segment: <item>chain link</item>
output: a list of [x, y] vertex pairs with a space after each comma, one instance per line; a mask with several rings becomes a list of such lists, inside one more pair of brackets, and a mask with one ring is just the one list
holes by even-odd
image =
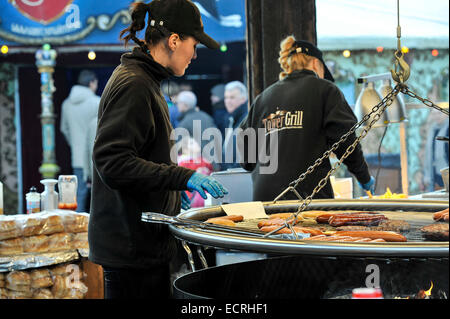
[[[311, 202], [313, 198], [327, 183], [329, 178], [339, 167], [343, 162], [355, 149], [358, 144], [367, 134], [372, 127], [380, 118], [382, 114], [389, 105], [391, 105], [403, 86], [402, 84], [397, 84], [395, 88], [378, 104], [374, 106], [370, 113], [366, 114], [361, 121], [357, 123], [345, 134], [340, 139], [340, 140], [333, 144], [332, 148], [326, 151], [321, 158], [317, 159], [312, 166], [308, 167], [307, 171], [301, 174], [298, 179], [290, 183], [289, 187], [291, 190], [295, 190], [299, 183], [305, 179], [307, 175], [312, 173], [323, 161], [330, 156], [333, 151], [337, 150], [341, 143], [345, 142], [348, 138], [353, 133], [374, 115], [372, 119], [356, 140], [347, 148], [345, 153], [341, 157], [339, 161], [335, 163], [325, 177], [321, 179], [310, 195], [304, 199], [302, 205], [300, 206], [295, 214], [294, 223], [297, 221], [297, 217], [300, 212], [304, 211]], [[279, 226], [281, 227], [265, 235], [268, 236], [286, 226]]]
[[408, 88], [407, 86], [403, 86], [401, 90], [402, 93], [408, 95], [413, 98], [417, 99], [427, 106], [435, 109], [447, 115], [449, 115], [449, 111], [440, 107], [429, 100], [425, 98], [423, 98], [419, 96]]

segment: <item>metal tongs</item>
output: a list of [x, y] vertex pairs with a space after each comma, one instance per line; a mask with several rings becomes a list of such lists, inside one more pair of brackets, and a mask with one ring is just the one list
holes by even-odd
[[232, 227], [208, 223], [196, 220], [180, 218], [175, 216], [170, 216], [163, 214], [159, 213], [147, 212], [143, 212], [141, 218], [142, 221], [152, 223], [164, 224], [176, 226], [180, 226], [190, 228], [197, 228], [208, 231], [218, 231], [235, 234], [249, 236], [263, 237], [263, 232], [254, 230]]

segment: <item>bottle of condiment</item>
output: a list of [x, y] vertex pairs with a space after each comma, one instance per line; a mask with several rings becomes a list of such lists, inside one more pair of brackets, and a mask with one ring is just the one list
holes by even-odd
[[26, 195], [26, 213], [29, 214], [36, 213], [40, 211], [40, 201], [41, 197], [39, 193], [36, 191], [36, 187], [32, 186], [29, 191]]
[[41, 209], [42, 211], [49, 210], [53, 210], [57, 209], [58, 205], [58, 194], [55, 190], [55, 185], [58, 181], [55, 179], [45, 179], [40, 181], [45, 187], [44, 192], [41, 193]]
[[352, 299], [384, 299], [381, 288], [354, 288], [352, 292]]
[[58, 179], [59, 200], [58, 204], [58, 208], [60, 209], [77, 210], [77, 175], [60, 175]]

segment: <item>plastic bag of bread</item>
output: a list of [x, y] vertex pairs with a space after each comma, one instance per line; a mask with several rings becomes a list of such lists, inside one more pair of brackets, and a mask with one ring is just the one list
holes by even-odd
[[40, 269], [35, 269], [30, 272], [31, 280], [31, 288], [37, 289], [38, 288], [45, 288], [49, 287], [53, 285], [53, 281], [49, 270], [50, 269], [44, 268]]
[[48, 251], [52, 252], [55, 251], [68, 250], [72, 249], [71, 244], [71, 235], [68, 233], [56, 233], [48, 236], [49, 242], [49, 244]]
[[87, 249], [89, 248], [88, 239], [88, 233], [86, 232], [81, 232], [83, 233], [78, 233], [72, 234], [72, 238], [71, 245], [73, 249]]
[[34, 299], [54, 299], [54, 297], [50, 289], [44, 288], [40, 289], [37, 289], [33, 290], [32, 297]]
[[44, 228], [45, 223], [46, 221], [45, 217], [42, 216], [42, 214], [36, 214], [32, 215], [22, 215], [22, 232], [24, 237], [39, 235], [43, 234]]
[[9, 256], [13, 255], [22, 254], [23, 252], [23, 238], [14, 238], [12, 239], [8, 239], [0, 241], [0, 256]]
[[20, 225], [14, 217], [10, 216], [8, 216], [0, 215], [0, 240], [15, 238], [22, 236], [22, 233]]
[[30, 274], [24, 271], [12, 271], [6, 275], [6, 288], [10, 290], [24, 292], [29, 292], [31, 298], [31, 278]]
[[23, 240], [23, 251], [26, 252], [45, 252], [49, 251], [49, 237], [45, 235], [38, 235], [36, 236], [24, 237]]
[[66, 212], [60, 217], [62, 217], [63, 223], [65, 230], [65, 232], [72, 233], [88, 232], [89, 215], [85, 213]]
[[65, 263], [67, 264], [59, 264], [49, 269], [52, 276], [67, 276], [71, 273], [73, 268], [76, 267], [78, 267], [78, 265], [74, 264], [69, 264]]
[[45, 220], [44, 222], [42, 234], [48, 235], [58, 233], [64, 232], [64, 226], [60, 214], [54, 213], [45, 213]]

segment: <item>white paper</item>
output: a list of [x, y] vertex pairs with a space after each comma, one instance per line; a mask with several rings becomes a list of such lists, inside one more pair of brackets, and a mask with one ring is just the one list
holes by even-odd
[[263, 206], [262, 202], [257, 201], [253, 202], [249, 202], [237, 203], [222, 205], [221, 206], [227, 215], [242, 215], [245, 219], [268, 218], [268, 216], [265, 212], [264, 206]]

